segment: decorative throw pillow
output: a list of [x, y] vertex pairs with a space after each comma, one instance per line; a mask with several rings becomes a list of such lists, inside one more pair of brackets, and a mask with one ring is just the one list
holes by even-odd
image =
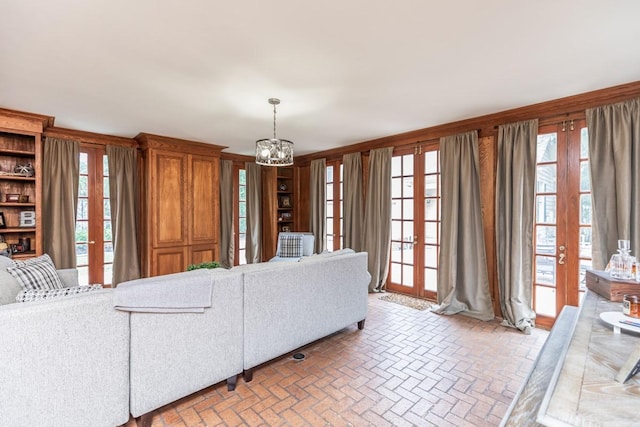
[[281, 235], [280, 238], [280, 252], [277, 256], [284, 257], [302, 257], [303, 252], [303, 248], [302, 244], [303, 240], [303, 235]]
[[102, 285], [96, 284], [97, 285], [81, 286], [57, 289], [43, 289], [35, 290], [33, 289], [21, 291], [16, 297], [16, 302], [27, 302], [41, 300], [47, 300], [75, 295], [92, 291], [102, 289]]
[[59, 289], [64, 287], [58, 275], [54, 265], [50, 257], [46, 253], [44, 255], [24, 261], [13, 261], [13, 265], [6, 268], [9, 273], [15, 277], [24, 290]]

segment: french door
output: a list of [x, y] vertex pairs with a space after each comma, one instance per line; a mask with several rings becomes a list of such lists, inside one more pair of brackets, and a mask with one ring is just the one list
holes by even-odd
[[395, 150], [392, 160], [392, 206], [391, 211], [392, 223], [390, 269], [388, 283], [388, 290], [423, 298], [436, 299], [440, 234], [440, 164], [438, 144]]
[[591, 267], [592, 234], [591, 227], [591, 197], [588, 150], [588, 136], [585, 120], [574, 120], [556, 125], [541, 126], [538, 131], [534, 246], [534, 274], [533, 305], [541, 325], [550, 326], [564, 305], [579, 305], [585, 290], [585, 270]]
[[76, 246], [76, 261], [78, 272], [79, 284], [94, 284], [111, 285], [112, 277], [113, 250], [109, 192], [109, 181], [107, 157], [103, 148], [81, 146], [80, 151], [80, 172], [75, 234]]

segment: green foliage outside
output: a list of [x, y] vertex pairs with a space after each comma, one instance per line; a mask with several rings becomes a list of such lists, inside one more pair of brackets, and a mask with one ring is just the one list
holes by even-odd
[[210, 269], [219, 268], [220, 264], [216, 261], [213, 261], [209, 262], [205, 262], [198, 264], [192, 264], [187, 266], [187, 271], [191, 271], [193, 270], [207, 268], [205, 269]]

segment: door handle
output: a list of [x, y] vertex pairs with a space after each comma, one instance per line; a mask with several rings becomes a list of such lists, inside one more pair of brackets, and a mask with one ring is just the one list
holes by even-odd
[[559, 257], [558, 264], [562, 264], [561, 265], [565, 264], [565, 254], [563, 253], [561, 253]]
[[565, 264], [565, 258], [566, 256], [564, 252], [566, 248], [565, 247], [564, 245], [560, 245], [559, 248], [560, 253], [559, 255], [558, 264], [563, 265]]

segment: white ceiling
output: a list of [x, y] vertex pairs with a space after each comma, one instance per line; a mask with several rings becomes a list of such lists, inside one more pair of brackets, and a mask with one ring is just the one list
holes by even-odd
[[549, 0], [527, 1], [503, 0], [339, 0], [312, 1], [294, 0], [245, 0], [227, 1], [197, 0], [3, 0], [0, 9], [0, 107], [56, 116], [56, 126], [128, 137], [145, 132], [229, 146], [228, 153], [253, 154], [255, 140], [272, 136], [272, 108], [266, 99], [277, 96], [282, 102], [278, 108], [278, 136], [294, 141], [297, 155], [314, 152], [616, 85], [640, 80], [640, 0]]

